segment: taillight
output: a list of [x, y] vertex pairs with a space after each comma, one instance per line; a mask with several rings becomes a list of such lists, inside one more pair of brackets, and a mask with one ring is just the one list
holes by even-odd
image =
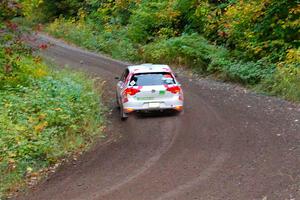
[[174, 94], [179, 93], [181, 90], [182, 89], [178, 86], [171, 86], [173, 87], [168, 87], [167, 90], [168, 91]]
[[132, 96], [139, 92], [140, 92], [140, 90], [135, 88], [127, 88], [126, 90], [125, 88], [124, 94], [127, 94]]

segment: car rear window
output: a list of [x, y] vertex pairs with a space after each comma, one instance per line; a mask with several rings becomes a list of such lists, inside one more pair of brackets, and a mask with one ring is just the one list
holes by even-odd
[[148, 73], [134, 74], [129, 83], [130, 86], [141, 86], [158, 85], [164, 85], [175, 84], [175, 81], [173, 77], [170, 73], [166, 72], [162, 72], [158, 73]]

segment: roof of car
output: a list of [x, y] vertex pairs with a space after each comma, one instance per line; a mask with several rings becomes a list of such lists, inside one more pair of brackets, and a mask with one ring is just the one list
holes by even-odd
[[150, 64], [146, 63], [144, 64], [129, 66], [128, 67], [129, 71], [132, 73], [141, 73], [158, 72], [171, 72], [171, 70], [169, 66], [168, 65], [158, 64]]

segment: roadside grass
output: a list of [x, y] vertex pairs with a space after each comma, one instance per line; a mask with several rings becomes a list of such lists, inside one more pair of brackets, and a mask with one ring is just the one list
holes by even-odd
[[[61, 159], [83, 151], [99, 136], [104, 125], [104, 119], [103, 112], [105, 108], [101, 103], [99, 88], [96, 91], [95, 83], [82, 73], [66, 70], [53, 70], [42, 62], [34, 66], [33, 71], [24, 72], [17, 76], [8, 77], [6, 81], [1, 81], [0, 98], [0, 199], [21, 189], [29, 183], [37, 180], [44, 170], [60, 162]], [[34, 63], [30, 57], [26, 57], [20, 60], [20, 66], [25, 67], [26, 63]], [[14, 77], [19, 77], [21, 76], [26, 77], [26, 81], [14, 80]], [[10, 77], [11, 82], [7, 81]]]
[[283, 97], [289, 100], [299, 102], [300, 98], [298, 91], [300, 91], [299, 77], [299, 59], [300, 49], [292, 51], [293, 55], [287, 55], [283, 62], [277, 63], [273, 63], [266, 57], [255, 61], [243, 60], [238, 56], [239, 52], [232, 52], [223, 47], [210, 44], [207, 39], [196, 33], [190, 34], [184, 34], [167, 38], [157, 38], [150, 42], [146, 43], [140, 43], [134, 42], [129, 35], [127, 27], [111, 26], [106, 27], [98, 26], [87, 19], [82, 20], [58, 18], [53, 22], [46, 26], [45, 31], [54, 36], [76, 44], [91, 50], [111, 55], [113, 58], [136, 62], [164, 63], [177, 66], [186, 66], [193, 70], [193, 72], [203, 75], [215, 75], [219, 79], [240, 83], [255, 90], [272, 95]]
[[[72, 71], [68, 69], [60, 70], [55, 68], [53, 64], [45, 62], [41, 57], [34, 53], [34, 49], [29, 46], [24, 35], [26, 29], [11, 21], [4, 22], [0, 21], [0, 199], [4, 199], [9, 196], [29, 186], [36, 184], [40, 179], [49, 172], [54, 170], [64, 159], [78, 155], [89, 147], [97, 137], [101, 136], [105, 121], [104, 112], [105, 108], [101, 102], [101, 95], [102, 87], [96, 82], [83, 73]], [[42, 49], [47, 48], [47, 44], [42, 44], [37, 48]]]
[[96, 30], [95, 25], [93, 23], [80, 20], [79, 22], [74, 19], [70, 19], [58, 18], [46, 28], [46, 31], [55, 37], [62, 38], [79, 46], [86, 48], [90, 50], [101, 52], [110, 55], [114, 58], [120, 59], [128, 61], [137, 61], [141, 60], [138, 50], [137, 46], [126, 36], [126, 31], [121, 29], [115, 30]]

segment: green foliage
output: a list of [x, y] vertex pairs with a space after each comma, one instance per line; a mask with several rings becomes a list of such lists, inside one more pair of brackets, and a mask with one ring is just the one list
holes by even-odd
[[210, 12], [211, 10], [210, 5], [207, 0], [202, 1], [190, 0], [179, 0], [175, 1], [173, 6], [176, 11], [180, 13], [179, 18], [178, 26], [180, 32], [191, 33], [195, 32], [199, 33], [203, 33], [204, 31], [205, 26], [207, 22], [207, 16]]
[[284, 58], [288, 49], [293, 48], [297, 48], [299, 45], [300, 12], [299, 1], [282, 0], [284, 1], [272, 0], [243, 1], [239, 0], [210, 1], [182, 0], [145, 1], [135, 0], [119, 0], [117, 1], [105, 0], [98, 1], [92, 0], [81, 1], [77, 0], [62, 0], [58, 1], [48, 0], [23, 0], [22, 3], [27, 17], [36, 16], [40, 19], [51, 20], [59, 16], [67, 18], [74, 17], [81, 18], [76, 14], [84, 13], [88, 16], [89, 20], [93, 21], [96, 26], [96, 30], [116, 30], [125, 29], [129, 39], [135, 43], [144, 44], [163, 38], [177, 37], [183, 33], [196, 33], [205, 35], [210, 40], [226, 47], [234, 51], [236, 56], [248, 60], [253, 61], [267, 57], [272, 62], [277, 62]]
[[[17, 25], [9, 21], [2, 23], [0, 20], [0, 200], [6, 194], [17, 190], [24, 185], [25, 179], [38, 172], [42, 169], [56, 163], [63, 157], [82, 150], [91, 142], [93, 137], [99, 132], [98, 129], [102, 124], [103, 119], [100, 107], [100, 102], [99, 95], [94, 88], [93, 82], [83, 75], [75, 72], [63, 71], [53, 71], [44, 63], [40, 57], [34, 56], [31, 48], [27, 45], [22, 36], [22, 33]], [[47, 44], [41, 44], [40, 48], [46, 48]]]
[[144, 44], [157, 38], [164, 37], [171, 37], [176, 35], [176, 31], [172, 28], [177, 22], [177, 18], [179, 13], [174, 10], [170, 5], [168, 1], [143, 1], [133, 12], [130, 18], [128, 28], [128, 34], [131, 39], [136, 42]]
[[204, 74], [217, 73], [222, 73], [223, 79], [230, 80], [247, 84], [254, 84], [258, 83], [263, 79], [272, 74], [274, 70], [274, 66], [272, 67], [265, 61], [261, 60], [256, 62], [251, 62], [237, 61], [231, 58], [229, 53], [226, 49], [209, 44], [209, 42], [198, 34], [194, 34], [190, 35], [183, 35], [180, 37], [172, 38], [165, 40], [160, 40], [155, 43], [148, 44], [144, 48], [144, 60], [148, 62], [161, 63], [172, 63], [178, 65], [188, 66], [195, 70], [196, 72]]
[[273, 77], [269, 78], [264, 81], [262, 85], [265, 88], [263, 89], [269, 91], [271, 94], [283, 96], [288, 99], [295, 101], [299, 101], [300, 97], [300, 50], [299, 48], [297, 49], [289, 49], [286, 57], [284, 61], [277, 64], [277, 67], [276, 72]]
[[87, 23], [81, 20], [77, 21], [74, 19], [65, 20], [67, 19], [58, 18], [47, 28], [47, 31], [57, 37], [60, 37], [89, 49], [109, 54], [116, 58], [133, 61], [138, 59], [138, 50], [134, 46], [130, 39], [126, 35], [125, 30], [120, 30], [113, 26], [106, 26], [106, 30], [104, 30], [99, 33], [96, 29], [94, 24]]
[[17, 24], [7, 21], [4, 26], [0, 21], [0, 27], [2, 25], [2, 30], [0, 34], [0, 62], [1, 66], [0, 71], [0, 89], [4, 89], [2, 88], [9, 85], [12, 86], [20, 84], [27, 84], [28, 79], [45, 75], [44, 68], [45, 67], [38, 62], [39, 58], [33, 59], [31, 55], [32, 49], [22, 40], [22, 36]]
[[[254, 1], [232, 0], [209, 1], [183, 0], [144, 1], [132, 0], [127, 1], [123, 0], [114, 1], [106, 0], [98, 1], [88, 0], [73, 21], [61, 18], [50, 25], [48, 31], [53, 34], [62, 37], [88, 48], [109, 54], [116, 58], [127, 60], [165, 63], [188, 66], [198, 73], [211, 74], [217, 74], [220, 78], [251, 85], [260, 84], [269, 92], [292, 99], [299, 99], [296, 94], [294, 98], [291, 90], [298, 89], [297, 75], [298, 67], [287, 63], [287, 56], [291, 49], [298, 49], [299, 45], [300, 13], [299, 1], [258, 0]], [[286, 84], [280, 80], [287, 80]]]
[[[257, 1], [236, 1], [236, 3], [229, 3], [226, 7], [219, 11], [219, 15], [212, 12], [212, 14], [207, 17], [210, 18], [206, 28], [207, 32], [206, 35], [215, 39], [220, 43], [226, 44], [229, 48], [237, 50], [244, 53], [240, 54], [242, 58], [251, 59], [253, 60], [268, 57], [271, 61], [276, 62], [284, 57], [288, 48], [296, 48], [299, 44], [300, 12], [299, 1], [295, 1], [283, 0], [284, 1], [272, 0], [265, 1], [263, 0], [259, 0]], [[216, 30], [218, 34], [216, 35]]]
[[63, 15], [67, 17], [72, 17], [77, 16], [78, 11], [84, 6], [86, 5], [86, 1], [76, 0], [22, 0], [23, 13], [28, 19], [37, 23], [44, 22], [48, 22], [52, 20], [53, 20], [61, 15]]
[[221, 72], [223, 72], [224, 79], [235, 81], [240, 83], [253, 85], [254, 84], [260, 83], [260, 81], [270, 77], [273, 75], [274, 69], [274, 65], [270, 64], [268, 65], [265, 61], [261, 60], [260, 60], [256, 62], [248, 61], [250, 62], [235, 61], [231, 62], [226, 65], [225, 64], [221, 70]]
[[50, 75], [37, 79], [32, 79], [30, 85], [25, 86], [21, 85], [13, 87], [7, 86], [4, 90], [0, 90], [0, 159], [0, 194], [5, 192], [9, 188], [15, 184], [15, 180], [11, 180], [11, 173], [15, 173], [15, 177], [23, 177], [28, 167], [32, 168], [35, 171], [55, 163], [62, 157], [82, 148], [90, 142], [93, 135], [97, 133], [96, 129], [102, 119], [101, 118], [99, 106], [99, 96], [93, 89], [93, 83], [80, 74], [65, 72], [48, 72]]
[[4, 20], [8, 20], [20, 14], [20, 3], [19, 5], [18, 1], [10, 0], [1, 0], [0, 7], [0, 21]]
[[35, 57], [36, 61], [31, 57], [21, 56], [13, 56], [10, 58], [15, 60], [13, 61], [8, 62], [10, 63], [4, 65], [0, 72], [0, 89], [4, 89], [6, 87], [12, 87], [20, 85], [25, 85], [29, 84], [32, 78], [38, 78], [44, 76], [48, 73], [45, 69], [47, 67], [41, 63], [37, 61], [39, 57]]
[[134, 0], [117, 0], [119, 1], [103, 0], [99, 1], [95, 0], [87, 0], [87, 5], [85, 9], [86, 12], [89, 13], [89, 17], [94, 20], [94, 22], [103, 24], [117, 24], [124, 25], [128, 24], [128, 21], [132, 13], [131, 12], [136, 6], [138, 3]]
[[210, 55], [215, 51], [222, 51], [214, 46], [209, 44], [207, 40], [197, 34], [193, 34], [191, 35], [182, 35], [181, 37], [177, 37], [158, 41], [154, 43], [149, 44], [144, 47], [144, 55], [143, 53], [144, 58], [147, 62], [162, 63], [173, 63], [178, 65], [182, 65], [191, 67], [201, 72], [207, 72], [208, 65], [211, 61]]
[[28, 17], [29, 20], [32, 20], [43, 15], [43, 12], [39, 11], [40, 12], [36, 12], [39, 7], [43, 2], [43, 0], [25, 0], [21, 1], [22, 8], [22, 12], [25, 17]]

